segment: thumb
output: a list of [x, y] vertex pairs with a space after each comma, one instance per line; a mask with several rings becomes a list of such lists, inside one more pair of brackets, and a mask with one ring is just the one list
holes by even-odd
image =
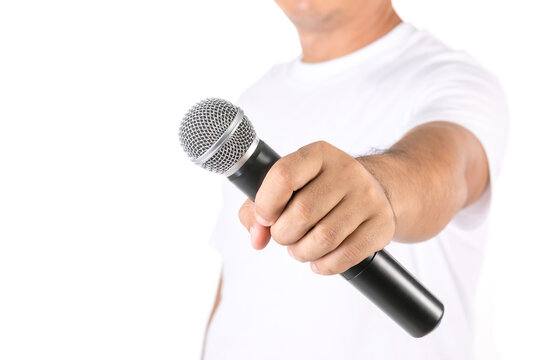
[[270, 239], [270, 228], [260, 225], [255, 219], [255, 206], [253, 202], [248, 198], [241, 207], [238, 212], [238, 216], [243, 226], [250, 232], [251, 240], [252, 245], [254, 249], [259, 250], [264, 249], [267, 245]]

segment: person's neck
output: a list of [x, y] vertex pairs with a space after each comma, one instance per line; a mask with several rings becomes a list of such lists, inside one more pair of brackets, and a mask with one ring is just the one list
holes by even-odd
[[303, 52], [302, 61], [308, 63], [313, 63], [325, 61], [340, 57], [353, 52], [373, 42], [388, 33], [402, 21], [391, 5], [389, 6], [381, 7], [369, 12], [358, 13], [348, 19], [348, 21], [343, 21], [335, 26], [321, 30], [316, 30], [312, 27], [308, 29], [297, 28]]

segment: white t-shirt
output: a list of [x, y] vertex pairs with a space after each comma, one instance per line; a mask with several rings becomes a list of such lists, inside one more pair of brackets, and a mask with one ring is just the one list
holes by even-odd
[[[252, 249], [248, 232], [238, 221], [237, 212], [246, 197], [225, 179], [223, 185], [224, 206], [210, 243], [223, 255], [223, 278], [222, 299], [209, 329], [205, 359], [257, 360], [262, 359], [367, 359], [372, 360], [471, 359], [473, 351], [473, 299], [482, 261], [486, 237], [486, 216], [489, 209], [491, 186], [476, 203], [459, 212], [441, 233], [428, 241], [412, 244], [392, 242], [386, 249], [445, 304], [445, 315], [439, 328], [419, 340], [410, 336], [340, 276], [322, 276], [311, 272], [309, 264], [296, 262], [287, 253], [286, 249], [272, 241], [266, 249], [258, 251]], [[418, 30], [403, 22], [385, 36], [355, 52], [337, 59], [313, 64], [303, 63], [300, 58], [274, 67], [242, 95], [238, 103], [252, 122], [259, 137], [283, 156], [309, 143], [324, 140], [355, 156], [387, 148], [396, 142], [410, 129], [425, 122], [443, 120], [458, 123], [473, 132], [482, 143], [487, 154], [492, 180], [498, 172], [506, 139], [508, 119], [504, 96], [496, 79], [467, 54], [450, 49], [427, 32]]]

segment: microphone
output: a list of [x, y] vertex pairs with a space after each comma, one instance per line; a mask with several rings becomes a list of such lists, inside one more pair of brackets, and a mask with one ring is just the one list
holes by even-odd
[[[275, 162], [281, 157], [263, 141], [258, 138], [250, 121], [240, 108], [225, 100], [217, 98], [210, 98], [201, 101], [193, 106], [186, 114], [181, 123], [179, 131], [180, 142], [185, 152], [194, 163], [208, 170], [225, 176], [253, 201], [265, 176]], [[361, 292], [400, 326], [413, 337], [419, 338], [429, 333], [439, 325], [444, 313], [444, 305], [391, 256], [384, 249], [376, 252], [341, 274], [348, 282]]]

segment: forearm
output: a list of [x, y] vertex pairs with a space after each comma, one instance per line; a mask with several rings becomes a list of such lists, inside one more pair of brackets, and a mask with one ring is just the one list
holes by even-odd
[[358, 159], [374, 176], [384, 188], [394, 211], [396, 222], [395, 240], [407, 242], [415, 242], [428, 239], [439, 233], [459, 210], [476, 200], [483, 192], [488, 182], [487, 160], [479, 141], [467, 130], [455, 124], [444, 122], [432, 122], [415, 128], [389, 149], [381, 154], [359, 157]]
[[322, 141], [307, 145], [277, 161], [268, 172], [256, 195], [255, 202], [247, 201], [238, 213], [242, 223], [250, 232], [255, 249], [263, 249], [271, 239], [287, 248], [291, 256], [299, 261], [310, 262], [313, 272], [330, 275], [341, 273], [355, 265], [374, 252], [383, 248], [393, 239], [410, 242], [422, 241], [439, 233], [459, 210], [476, 199], [484, 190], [488, 181], [487, 161], [482, 146], [473, 134], [458, 125], [441, 122], [433, 122], [416, 127], [384, 153], [357, 159], [332, 145]]

